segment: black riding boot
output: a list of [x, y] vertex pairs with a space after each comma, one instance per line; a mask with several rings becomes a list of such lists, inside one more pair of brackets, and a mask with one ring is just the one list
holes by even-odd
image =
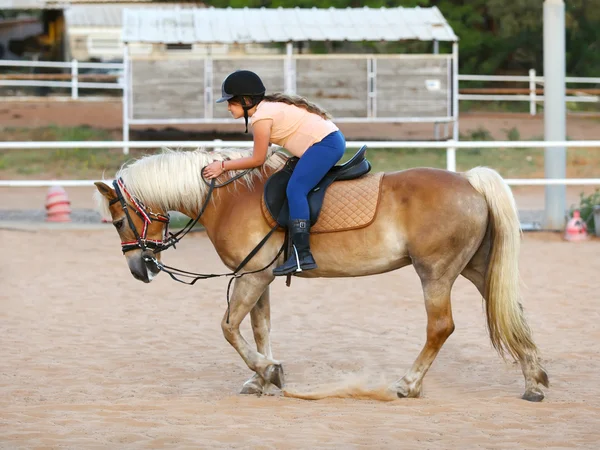
[[289, 227], [293, 243], [292, 252], [288, 260], [273, 270], [273, 274], [276, 276], [286, 275], [294, 273], [317, 268], [317, 265], [310, 251], [310, 245], [309, 240], [310, 220], [296, 219], [291, 222]]

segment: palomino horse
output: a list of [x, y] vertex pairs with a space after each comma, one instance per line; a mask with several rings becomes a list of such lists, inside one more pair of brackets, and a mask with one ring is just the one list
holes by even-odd
[[[302, 277], [353, 277], [384, 273], [412, 264], [422, 282], [427, 318], [426, 343], [409, 371], [389, 387], [400, 397], [420, 397], [424, 377], [444, 343], [454, 330], [450, 299], [451, 289], [458, 276], [462, 275], [472, 282], [483, 296], [491, 342], [503, 357], [507, 354], [519, 361], [525, 378], [524, 400], [541, 401], [545, 396], [539, 385], [548, 386], [548, 376], [538, 360], [538, 353], [519, 300], [518, 259], [521, 237], [515, 202], [510, 189], [497, 172], [488, 168], [478, 167], [461, 174], [427, 167], [382, 174], [376, 218], [368, 226], [346, 231], [311, 235], [311, 246], [319, 269], [296, 274]], [[266, 178], [282, 166], [287, 157], [280, 152], [272, 152], [263, 166], [249, 172], [227, 186], [215, 189], [211, 199], [206, 201], [210, 189], [200, 175], [203, 168], [212, 161], [247, 156], [251, 150], [224, 150], [169, 151], [144, 157], [123, 168], [116, 174], [115, 189], [102, 182], [97, 182], [99, 206], [110, 215], [120, 237], [129, 269], [136, 279], [149, 283], [161, 268], [159, 249], [167, 242], [168, 211], [179, 211], [190, 217], [201, 215], [199, 220], [224, 264], [232, 270], [241, 263], [271, 229], [260, 208]], [[284, 238], [284, 230], [277, 230], [245, 266], [245, 276], [235, 278], [229, 308], [221, 324], [225, 338], [237, 351], [254, 374], [243, 386], [242, 393], [262, 394], [270, 383], [282, 389], [284, 378], [282, 365], [273, 358], [270, 341], [270, 308], [269, 285], [274, 279], [272, 269], [284, 259], [280, 252]], [[257, 350], [253, 349], [240, 333], [240, 324], [249, 313]]]

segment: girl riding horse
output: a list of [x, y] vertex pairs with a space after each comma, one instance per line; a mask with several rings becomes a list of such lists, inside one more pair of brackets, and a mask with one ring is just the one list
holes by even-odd
[[222, 83], [222, 95], [216, 103], [228, 101], [228, 109], [235, 119], [244, 117], [247, 131], [249, 117], [253, 132], [253, 151], [251, 156], [235, 160], [215, 162], [208, 165], [204, 171], [204, 176], [210, 179], [219, 177], [228, 170], [242, 170], [262, 166], [266, 160], [268, 147], [272, 143], [284, 147], [295, 156], [300, 158], [289, 181], [286, 192], [289, 206], [290, 218], [289, 225], [294, 250], [287, 261], [273, 270], [274, 275], [279, 276], [318, 268], [310, 249], [309, 235], [310, 227], [310, 214], [307, 196], [326, 174], [343, 156], [346, 145], [344, 136], [331, 120], [331, 116], [321, 108], [301, 97], [279, 94], [265, 95], [266, 89], [260, 77], [252, 71], [240, 70], [229, 75]]

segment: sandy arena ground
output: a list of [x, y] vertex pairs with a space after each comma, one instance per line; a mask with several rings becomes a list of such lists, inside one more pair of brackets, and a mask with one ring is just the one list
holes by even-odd
[[[543, 403], [534, 405], [519, 399], [525, 386], [518, 366], [504, 363], [492, 349], [486, 333], [482, 303], [473, 285], [461, 278], [453, 290], [453, 311], [457, 327], [425, 379], [423, 398], [385, 402], [351, 399], [300, 400], [283, 397], [280, 392], [259, 398], [237, 394], [251, 373], [222, 336], [219, 323], [225, 309], [226, 279], [205, 280], [190, 288], [161, 275], [148, 286], [132, 278], [120, 253], [116, 233], [108, 228], [89, 231], [0, 231], [4, 261], [0, 269], [0, 336], [0, 449], [63, 448], [75, 449], [166, 448], [340, 448], [473, 448], [518, 449], [597, 448], [600, 437], [600, 374], [598, 285], [600, 240], [569, 244], [553, 233], [525, 234], [521, 257], [525, 310], [552, 384]], [[392, 382], [406, 371], [424, 344], [425, 314], [419, 281], [411, 267], [390, 274], [345, 280], [294, 280], [290, 289], [278, 280], [272, 285], [272, 339], [275, 357], [283, 361], [289, 388], [307, 392], [327, 383], [361, 379], [369, 385]], [[220, 271], [224, 269], [206, 236], [201, 232], [188, 235], [177, 250], [165, 254], [167, 263], [190, 270]], [[251, 340], [250, 327], [246, 320], [243, 333]]]
[[[598, 277], [600, 270], [600, 238], [584, 243], [567, 243], [553, 233], [525, 233], [521, 255], [525, 310], [552, 384], [542, 405], [519, 400], [525, 386], [518, 365], [504, 363], [491, 347], [486, 331], [484, 312], [477, 290], [464, 278], [457, 281], [453, 293], [455, 329], [424, 381], [424, 398], [383, 402], [348, 398], [308, 401], [286, 398], [279, 392], [259, 398], [237, 394], [251, 372], [221, 334], [220, 321], [225, 309], [226, 279], [204, 280], [191, 287], [176, 283], [163, 274], [147, 286], [130, 276], [111, 226], [98, 223], [95, 230], [14, 230], [12, 223], [0, 231], [4, 259], [0, 274], [0, 448], [5, 449], [270, 448], [471, 449], [598, 448], [600, 440], [600, 383]], [[323, 385], [375, 387], [391, 383], [407, 371], [423, 345], [426, 319], [419, 280], [411, 267], [390, 274], [345, 280], [294, 280], [290, 289], [279, 279], [272, 286], [272, 340], [275, 357], [283, 361], [289, 389], [305, 392], [319, 390]], [[120, 102], [48, 104], [22, 103], [0, 106], [0, 122], [4, 126], [89, 125], [118, 130], [121, 123]], [[506, 130], [517, 126], [524, 140], [543, 136], [543, 117], [501, 114], [485, 116], [461, 114], [460, 127], [463, 134], [484, 125], [498, 139], [504, 139]], [[218, 272], [225, 270], [204, 233], [194, 233], [165, 255], [168, 264], [190, 270]], [[0, 209], [43, 209], [47, 188], [3, 189], [0, 193]], [[519, 209], [544, 209], [544, 187], [518, 187], [513, 189]], [[597, 139], [598, 119], [567, 119], [570, 139]], [[431, 136], [431, 126], [417, 130], [400, 124], [376, 129], [381, 138], [419, 138], [424, 132]], [[91, 188], [66, 188], [73, 208], [91, 208]], [[373, 132], [373, 126], [351, 126], [345, 131], [357, 139]], [[576, 203], [580, 191], [591, 192], [594, 188], [568, 187], [566, 204]], [[252, 340], [248, 318], [242, 329], [248, 340]]]

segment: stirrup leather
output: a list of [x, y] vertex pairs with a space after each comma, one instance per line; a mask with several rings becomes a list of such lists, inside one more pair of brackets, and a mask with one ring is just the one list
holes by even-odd
[[299, 255], [297, 249], [295, 245], [293, 245], [292, 248], [293, 248], [296, 259], [296, 262], [297, 268], [295, 272], [302, 272], [303, 270], [301, 266], [300, 261]]

